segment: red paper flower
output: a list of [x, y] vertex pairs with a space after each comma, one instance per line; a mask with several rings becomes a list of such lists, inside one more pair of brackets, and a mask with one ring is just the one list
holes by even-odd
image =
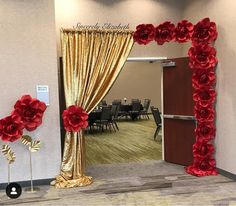
[[212, 105], [203, 106], [199, 104], [196, 104], [194, 107], [194, 114], [197, 120], [197, 121], [202, 122], [210, 122], [214, 121], [215, 113], [214, 109], [213, 109]]
[[185, 169], [187, 173], [197, 176], [204, 176], [213, 175], [217, 175], [218, 173], [216, 169], [216, 163], [215, 159], [208, 156], [209, 157], [203, 158], [194, 158], [194, 161], [193, 165], [186, 167]]
[[157, 44], [161, 45], [165, 43], [166, 42], [172, 41], [174, 39], [175, 35], [175, 28], [174, 24], [170, 23], [172, 22], [167, 21], [163, 23], [156, 27], [155, 36], [155, 38], [154, 38], [157, 43]]
[[186, 172], [192, 175], [199, 176], [197, 177], [205, 176], [214, 175], [218, 175], [218, 173], [215, 167], [210, 167], [210, 169], [208, 170], [201, 170], [199, 167], [199, 165], [195, 166], [191, 165], [192, 166], [189, 166], [185, 168]]
[[192, 41], [195, 43], [208, 43], [216, 40], [217, 36], [216, 24], [213, 22], [211, 22], [209, 18], [204, 18], [204, 19], [197, 23], [194, 27], [194, 31], [192, 37]]
[[196, 90], [193, 95], [193, 99], [196, 103], [197, 101], [199, 105], [205, 107], [213, 103], [214, 103], [216, 97], [216, 93], [214, 89], [202, 88], [197, 90]]
[[155, 31], [155, 27], [151, 24], [141, 24], [136, 27], [136, 30], [133, 35], [134, 41], [138, 43], [138, 44], [142, 44], [146, 45], [147, 44], [153, 40], [154, 40]]
[[192, 80], [192, 84], [195, 89], [198, 89], [204, 87], [214, 86], [216, 81], [216, 77], [214, 72], [210, 70], [197, 70], [193, 73]]
[[176, 28], [175, 29], [175, 40], [180, 43], [183, 43], [188, 41], [191, 37], [193, 32], [193, 28], [194, 28], [192, 23], [186, 20], [182, 20], [182, 21], [178, 23]]
[[201, 139], [203, 141], [208, 141], [212, 140], [215, 136], [216, 129], [215, 128], [214, 124], [211, 122], [202, 122], [197, 124], [197, 128], [195, 129], [195, 133], [197, 137], [197, 139]]
[[202, 140], [198, 140], [193, 146], [193, 154], [194, 158], [203, 158], [211, 156], [214, 152], [214, 146], [212, 144], [208, 143], [201, 139]]
[[207, 158], [196, 158], [194, 159], [194, 163], [193, 165], [201, 170], [206, 171], [214, 170], [216, 166], [216, 164], [215, 159], [214, 159], [210, 157], [205, 157]]
[[33, 98], [29, 95], [24, 95], [18, 100], [14, 106], [14, 109], [13, 114], [20, 116], [26, 130], [31, 131], [35, 130], [36, 128], [42, 124], [42, 120], [43, 114], [46, 109], [46, 106], [44, 102], [42, 102], [35, 98]]
[[190, 68], [195, 69], [210, 69], [215, 67], [217, 63], [216, 52], [215, 48], [207, 44], [200, 44], [196, 46], [189, 49], [188, 54], [190, 58], [189, 64]]
[[8, 141], [13, 142], [20, 138], [22, 136], [24, 127], [23, 122], [22, 122], [20, 117], [16, 115], [12, 114], [11, 116], [8, 116], [0, 120], [0, 138], [4, 141]]
[[64, 124], [64, 127], [66, 131], [71, 132], [79, 132], [82, 128], [86, 128], [88, 126], [88, 122], [87, 120], [88, 118], [88, 114], [80, 107], [73, 105], [64, 110], [64, 111], [62, 116]]

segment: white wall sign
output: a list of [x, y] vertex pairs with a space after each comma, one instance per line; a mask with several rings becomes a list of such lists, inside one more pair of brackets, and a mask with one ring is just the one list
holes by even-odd
[[37, 85], [36, 87], [37, 99], [39, 99], [39, 100], [44, 102], [48, 107], [49, 103], [49, 89], [48, 85]]

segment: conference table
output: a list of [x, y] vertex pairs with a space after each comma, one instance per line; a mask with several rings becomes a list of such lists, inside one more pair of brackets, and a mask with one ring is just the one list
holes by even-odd
[[[139, 115], [138, 113], [134, 113], [130, 112], [132, 111], [132, 104], [122, 104], [120, 105], [119, 116], [130, 116], [132, 120], [135, 120]], [[100, 109], [96, 109], [92, 111], [89, 115], [88, 121], [89, 119], [89, 125], [93, 125], [97, 119], [98, 120], [101, 119], [102, 109], [102, 107], [98, 108]], [[140, 109], [143, 110], [143, 106], [142, 103]], [[112, 106], [110, 105], [109, 105], [110, 107]]]
[[[131, 110], [132, 112], [132, 104], [121, 104], [120, 106], [120, 110], [119, 115], [122, 116], [130, 116], [132, 120], [135, 120], [140, 114], [137, 112], [132, 113]], [[143, 110], [143, 105], [141, 103], [140, 107], [140, 110]]]

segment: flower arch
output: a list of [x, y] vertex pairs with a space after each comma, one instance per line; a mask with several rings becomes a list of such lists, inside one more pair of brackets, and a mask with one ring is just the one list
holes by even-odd
[[213, 145], [213, 141], [215, 137], [215, 102], [216, 96], [215, 85], [216, 81], [215, 68], [218, 61], [216, 57], [216, 50], [211, 44], [217, 39], [217, 33], [216, 24], [208, 18], [204, 18], [195, 25], [185, 19], [181, 21], [175, 26], [172, 22], [167, 21], [155, 27], [151, 24], [141, 24], [137, 26], [133, 36], [135, 42], [142, 45], [145, 45], [152, 41], [156, 41], [157, 45], [162, 45], [167, 42], [174, 41], [181, 43], [192, 41], [192, 45], [188, 52], [189, 60], [189, 67], [193, 70], [192, 81], [192, 85], [194, 89], [193, 97], [194, 103], [194, 115], [197, 121], [197, 126], [195, 130], [195, 135], [196, 139], [193, 148], [193, 163], [185, 168], [186, 172], [193, 175], [198, 176], [217, 175], [216, 162], [213, 156], [215, 149]]

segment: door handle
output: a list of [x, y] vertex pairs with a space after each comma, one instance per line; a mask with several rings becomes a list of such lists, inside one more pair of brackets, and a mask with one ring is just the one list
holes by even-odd
[[194, 116], [182, 115], [170, 115], [164, 114], [163, 117], [165, 118], [172, 119], [187, 120], [194, 120], [195, 121], [196, 120]]

